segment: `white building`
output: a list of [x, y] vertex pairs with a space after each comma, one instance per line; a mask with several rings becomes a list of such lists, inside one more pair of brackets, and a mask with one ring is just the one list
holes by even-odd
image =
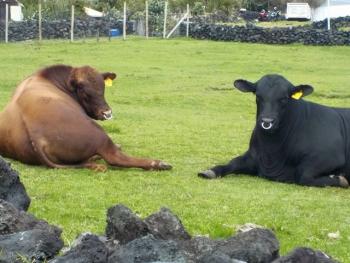
[[[341, 17], [350, 16], [350, 0], [329, 0], [330, 2], [330, 17], [333, 18]], [[319, 7], [314, 9], [312, 9], [312, 21], [320, 21], [326, 19], [328, 16], [328, 11], [327, 0], [325, 0], [325, 3]]]

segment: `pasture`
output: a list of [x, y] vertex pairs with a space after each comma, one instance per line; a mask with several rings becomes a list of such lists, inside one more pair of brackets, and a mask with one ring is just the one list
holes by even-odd
[[[317, 47], [296, 45], [280, 46], [202, 41], [181, 39], [167, 40], [134, 38], [124, 42], [120, 40], [69, 44], [62, 41], [48, 41], [41, 44], [31, 43], [0, 44], [0, 109], [4, 107], [16, 85], [25, 77], [41, 67], [52, 64], [90, 65], [102, 71], [114, 71], [119, 75], [112, 88], [106, 88], [106, 99], [114, 111], [114, 119], [100, 123], [116, 143], [121, 144], [123, 151], [131, 155], [158, 158], [173, 164], [173, 170], [163, 172], [145, 171], [137, 169], [110, 169], [105, 173], [98, 173], [88, 170], [60, 170], [34, 167], [11, 161], [13, 167], [20, 172], [21, 178], [32, 200], [30, 208], [31, 213], [63, 228], [63, 240], [68, 244], [81, 232], [90, 231], [96, 233], [104, 233], [107, 208], [118, 203], [124, 203], [143, 218], [165, 205], [181, 218], [182, 222], [192, 235], [208, 235], [214, 238], [228, 237], [234, 233], [236, 226], [249, 222], [261, 225], [273, 230], [281, 243], [281, 255], [298, 246], [307, 246], [325, 251], [342, 262], [350, 262], [350, 190], [335, 188], [315, 188], [284, 184], [243, 175], [208, 181], [197, 177], [197, 172], [228, 160], [246, 151], [255, 117], [255, 97], [233, 89], [232, 81], [238, 77], [254, 81], [268, 73], [280, 73], [295, 84], [311, 84], [316, 91], [305, 99], [331, 106], [350, 107], [350, 47]], [[340, 237], [332, 240], [327, 235], [339, 231]]]

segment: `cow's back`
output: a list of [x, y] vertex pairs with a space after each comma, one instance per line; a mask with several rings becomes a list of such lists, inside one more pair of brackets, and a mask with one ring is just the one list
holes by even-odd
[[25, 122], [37, 120], [41, 123], [33, 128], [39, 130], [45, 128], [40, 126], [50, 126], [50, 122], [54, 121], [50, 116], [53, 111], [59, 111], [60, 103], [78, 113], [82, 111], [78, 104], [67, 94], [60, 90], [47, 80], [35, 75], [33, 75], [21, 82], [16, 89], [10, 101], [5, 108], [0, 114], [0, 154], [4, 156], [19, 160], [31, 164], [38, 164], [41, 162], [38, 158], [33, 145], [32, 139], [28, 130], [28, 126]]
[[[22, 119], [22, 114], [18, 107], [16, 103], [20, 97], [24, 90], [28, 89], [28, 84], [32, 82], [33, 77], [30, 76], [19, 84], [15, 90], [11, 98], [10, 102], [6, 105], [4, 110], [0, 114], [0, 154], [6, 157], [17, 159], [25, 160], [25, 162], [34, 164], [38, 162], [29, 157], [33, 155], [32, 147]], [[22, 151], [17, 151], [20, 147]]]

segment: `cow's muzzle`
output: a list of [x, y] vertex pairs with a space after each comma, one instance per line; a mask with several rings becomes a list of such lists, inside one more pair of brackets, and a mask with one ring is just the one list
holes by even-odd
[[270, 130], [274, 125], [274, 119], [268, 118], [262, 118], [261, 123], [261, 127], [265, 130]]
[[109, 120], [113, 118], [112, 111], [110, 110], [106, 111], [105, 111], [102, 113], [105, 120]]

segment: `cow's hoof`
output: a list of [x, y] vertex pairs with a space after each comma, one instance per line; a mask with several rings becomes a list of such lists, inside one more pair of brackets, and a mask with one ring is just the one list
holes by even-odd
[[340, 187], [347, 188], [349, 187], [349, 183], [347, 179], [343, 176], [339, 176], [338, 179], [339, 177], [339, 181]]
[[169, 164], [165, 162], [161, 161], [160, 161], [158, 165], [158, 169], [161, 170], [171, 170], [172, 168], [173, 167]]
[[214, 171], [210, 170], [205, 170], [207, 171], [200, 172], [199, 171], [198, 176], [206, 179], [212, 179], [217, 178], [217, 177]]

